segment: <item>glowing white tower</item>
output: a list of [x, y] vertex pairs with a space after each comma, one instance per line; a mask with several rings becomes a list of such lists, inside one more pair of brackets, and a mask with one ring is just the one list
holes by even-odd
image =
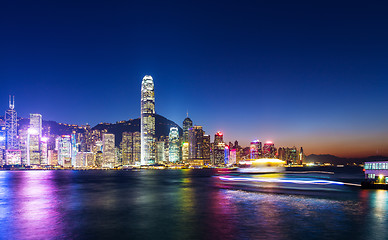
[[155, 107], [154, 86], [153, 79], [150, 75], [145, 75], [142, 81], [141, 94], [141, 165], [147, 165], [155, 162]]
[[171, 162], [175, 163], [179, 161], [179, 135], [178, 128], [176, 127], [172, 127], [170, 128], [169, 137], [169, 162]]

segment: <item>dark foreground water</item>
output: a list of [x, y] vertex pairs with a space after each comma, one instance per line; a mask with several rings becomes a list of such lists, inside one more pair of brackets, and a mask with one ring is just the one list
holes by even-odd
[[[388, 239], [388, 192], [383, 190], [362, 190], [356, 187], [344, 189], [344, 193], [329, 191], [316, 196], [307, 191], [296, 194], [255, 192], [221, 188], [218, 180], [211, 171], [197, 170], [143, 170], [139, 171], [0, 171], [0, 239], [267, 239]], [[344, 172], [337, 176], [354, 181], [355, 176], [362, 176], [362, 172], [355, 175]]]

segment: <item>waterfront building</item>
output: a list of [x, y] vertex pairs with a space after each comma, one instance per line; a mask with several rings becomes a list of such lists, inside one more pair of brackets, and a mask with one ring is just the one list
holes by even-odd
[[76, 158], [78, 152], [75, 133], [73, 130], [73, 133], [71, 135], [71, 163], [72, 166], [75, 166]]
[[30, 123], [29, 127], [30, 131], [35, 133], [35, 134], [39, 136], [39, 138], [42, 137], [42, 115], [40, 114], [30, 114]]
[[230, 153], [229, 148], [229, 147], [227, 144], [224, 149], [224, 164], [227, 165], [229, 164], [229, 151]]
[[92, 152], [85, 152], [81, 153], [83, 154], [84, 161], [86, 165], [86, 167], [89, 167], [90, 168], [95, 166], [94, 159], [95, 161], [94, 153]]
[[102, 151], [97, 151], [95, 154], [95, 163], [96, 167], [97, 167], [101, 168], [103, 165], [103, 155]]
[[233, 165], [237, 163], [237, 152], [235, 148], [231, 149], [230, 148], [229, 159], [228, 165]]
[[194, 159], [203, 158], [203, 138], [204, 132], [202, 128], [202, 126], [193, 126], [193, 127], [189, 129], [189, 159]]
[[3, 122], [4, 121], [0, 120], [0, 166], [5, 164], [5, 160], [6, 146], [6, 137], [5, 126], [3, 126]]
[[188, 117], [184, 119], [183, 124], [183, 142], [188, 142], [189, 140], [189, 135], [188, 137], [189, 131], [189, 129], [192, 128], [193, 124], [192, 120], [187, 116]]
[[272, 142], [268, 141], [264, 144], [263, 148], [262, 153], [263, 151], [263, 157], [266, 158], [274, 158], [276, 153], [275, 150], [274, 144]]
[[161, 164], [165, 162], [166, 161], [165, 158], [165, 142], [163, 141], [157, 141], [156, 144], [156, 163]]
[[57, 166], [58, 164], [58, 150], [52, 149], [50, 150], [48, 150], [48, 165], [53, 166]]
[[21, 165], [21, 154], [20, 150], [16, 150], [8, 149], [6, 152], [6, 165]]
[[174, 163], [179, 162], [180, 158], [179, 157], [179, 135], [178, 128], [176, 127], [172, 127], [170, 128], [169, 139], [169, 161], [170, 163]]
[[[287, 164], [288, 165], [298, 165], [302, 164], [301, 158], [302, 160], [303, 158], [303, 154], [302, 152], [302, 156], [295, 146], [291, 148], [287, 147], [280, 147], [278, 150], [278, 158], [281, 160], [285, 161]], [[303, 152], [303, 149], [302, 150]]]
[[189, 158], [189, 144], [188, 142], [184, 142], [182, 145], [182, 160], [185, 162], [187, 162]]
[[204, 161], [210, 161], [210, 135], [204, 135], [203, 138], [203, 158], [207, 160]]
[[132, 134], [133, 138], [133, 153], [132, 164], [140, 165], [141, 163], [141, 133], [139, 132], [135, 132]]
[[13, 150], [18, 150], [19, 148], [19, 143], [17, 133], [18, 135], [17, 124], [17, 113], [15, 109], [15, 102], [14, 97], [13, 97], [11, 102], [11, 97], [10, 95], [9, 102], [9, 108], [5, 113], [5, 121], [6, 141], [6, 149]]
[[69, 135], [62, 135], [57, 138], [58, 159], [58, 165], [68, 168], [73, 166], [71, 164], [72, 155], [72, 151], [71, 136]]
[[219, 131], [220, 132], [218, 132], [215, 134], [214, 145], [218, 145], [220, 143], [224, 143], [223, 138], [223, 133]]
[[261, 158], [262, 152], [262, 144], [259, 140], [255, 140], [251, 142], [250, 149], [250, 159], [257, 159]]
[[85, 166], [85, 164], [82, 152], [79, 154], [77, 154], [76, 158], [76, 162], [74, 166], [76, 168], [86, 167]]
[[48, 139], [47, 137], [43, 137], [41, 138], [40, 147], [41, 153], [40, 157], [41, 157], [40, 161], [41, 165], [48, 165]]
[[388, 161], [375, 161], [373, 162], [365, 162], [364, 166], [365, 178], [371, 180], [376, 183], [384, 184], [388, 184]]
[[116, 160], [115, 145], [115, 135], [110, 133], [104, 133], [102, 137], [103, 138], [102, 143], [103, 141], [103, 158], [102, 167], [105, 168], [113, 168], [115, 165]]
[[303, 147], [301, 147], [299, 153], [299, 160], [298, 164], [301, 165], [302, 165], [305, 159], [305, 156], [303, 151]]
[[122, 140], [120, 144], [121, 154], [122, 161], [122, 165], [129, 165], [133, 164], [133, 137], [132, 133], [128, 132], [123, 132], [122, 136]]
[[224, 142], [220, 142], [216, 145], [217, 144], [214, 144], [213, 155], [213, 160], [212, 164], [216, 166], [224, 165], [225, 153], [225, 144]]
[[90, 168], [94, 166], [94, 153], [92, 152], [78, 152], [78, 153], [76, 156], [76, 163], [75, 167], [81, 168], [85, 167], [89, 167]]
[[146, 165], [151, 164], [155, 162], [155, 107], [154, 86], [153, 79], [150, 75], [145, 75], [142, 81], [141, 94], [141, 164]]

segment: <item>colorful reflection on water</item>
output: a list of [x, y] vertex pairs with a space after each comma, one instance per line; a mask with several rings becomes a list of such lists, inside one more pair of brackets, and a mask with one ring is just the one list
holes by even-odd
[[[362, 190], [355, 187], [343, 194], [339, 192], [334, 195], [330, 192], [315, 196], [301, 192], [294, 194], [287, 192], [266, 193], [220, 188], [219, 183], [211, 171], [191, 170], [144, 170], [136, 171], [0, 171], [0, 239], [368, 239], [384, 239], [388, 235], [387, 224], [388, 192], [383, 190]], [[274, 175], [270, 178], [280, 177]]]

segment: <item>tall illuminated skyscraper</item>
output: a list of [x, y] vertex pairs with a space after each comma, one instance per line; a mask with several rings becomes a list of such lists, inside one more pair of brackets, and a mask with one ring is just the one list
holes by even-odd
[[203, 158], [206, 159], [208, 160], [206, 161], [210, 161], [210, 135], [204, 135], [203, 138]]
[[189, 135], [188, 133], [189, 139], [189, 159], [198, 159], [203, 158], [203, 140], [204, 132], [202, 128], [202, 126], [193, 126], [193, 127], [189, 129]]
[[72, 167], [71, 163], [72, 155], [72, 151], [71, 136], [69, 135], [62, 135], [57, 138], [58, 158], [58, 163], [60, 166], [67, 167]]
[[40, 143], [42, 132], [42, 115], [38, 114], [30, 114], [30, 123], [28, 131], [27, 146], [27, 159], [28, 165], [40, 165], [41, 163], [41, 154]]
[[103, 160], [102, 167], [107, 168], [113, 168], [115, 165], [116, 156], [115, 151], [115, 134], [105, 133], [103, 135]]
[[220, 132], [218, 132], [215, 134], [214, 145], [219, 145], [217, 144], [222, 143], [224, 142], [223, 139], [223, 133], [219, 131]]
[[122, 155], [122, 165], [130, 165], [132, 164], [133, 152], [133, 138], [132, 133], [128, 132], [123, 132], [122, 136], [122, 140], [120, 144], [121, 151]]
[[133, 135], [133, 163], [131, 164], [140, 164], [141, 158], [141, 133], [139, 132], [134, 132]]
[[178, 128], [176, 127], [172, 127], [170, 128], [169, 139], [169, 162], [171, 162], [175, 163], [179, 161], [179, 135]]
[[183, 142], [188, 142], [189, 140], [188, 138], [189, 130], [193, 125], [193, 123], [191, 119], [187, 116], [188, 117], [184, 119], [183, 124]]
[[147, 165], [155, 162], [155, 107], [154, 86], [153, 79], [150, 75], [145, 75], [142, 81], [141, 94], [141, 165]]
[[17, 130], [17, 113], [14, 108], [15, 108], [15, 101], [13, 96], [12, 101], [11, 100], [11, 95], [9, 98], [9, 108], [5, 113], [5, 120], [6, 140], [6, 148], [10, 150], [18, 150], [19, 148], [19, 142], [17, 138], [18, 131]]
[[30, 114], [30, 124], [29, 129], [31, 129], [36, 133], [34, 134], [39, 135], [39, 138], [41, 138], [42, 134], [42, 115], [40, 114]]

